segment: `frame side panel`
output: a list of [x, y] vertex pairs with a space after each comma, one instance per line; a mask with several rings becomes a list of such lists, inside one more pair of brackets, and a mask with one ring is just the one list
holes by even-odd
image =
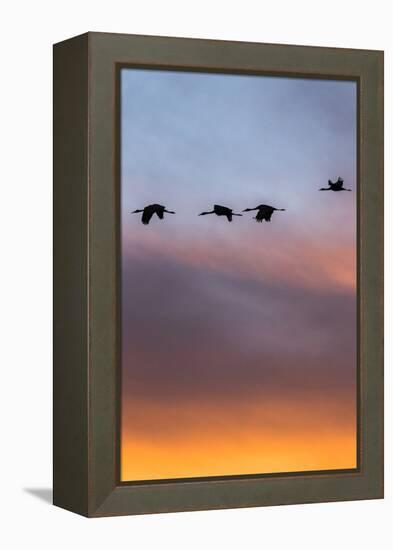
[[362, 184], [360, 202], [360, 251], [359, 274], [361, 290], [360, 301], [360, 339], [361, 393], [363, 436], [363, 469], [369, 484], [380, 498], [384, 496], [384, 437], [383, 433], [384, 407], [384, 355], [383, 284], [384, 240], [383, 228], [384, 190], [383, 157], [384, 143], [384, 125], [383, 112], [384, 106], [383, 83], [384, 61], [382, 52], [375, 52], [370, 58], [361, 81], [361, 93], [362, 99], [361, 120], [360, 167]]
[[88, 268], [88, 100], [88, 35], [83, 35], [54, 46], [54, 73], [53, 150], [54, 170], [53, 175], [54, 255], [53, 342], [53, 498], [54, 504], [80, 514], [87, 515], [88, 491], [88, 296], [87, 290]]

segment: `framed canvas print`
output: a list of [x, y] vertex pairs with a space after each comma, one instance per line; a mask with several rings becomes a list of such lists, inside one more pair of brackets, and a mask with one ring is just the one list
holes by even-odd
[[54, 46], [54, 504], [89, 517], [345, 500], [383, 498], [383, 53], [375, 51], [274, 45], [98, 33], [87, 33]]

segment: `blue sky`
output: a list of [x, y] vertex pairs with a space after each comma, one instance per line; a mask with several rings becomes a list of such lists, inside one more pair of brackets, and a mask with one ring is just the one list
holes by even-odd
[[314, 192], [331, 178], [343, 177], [347, 186], [353, 189], [356, 182], [356, 84], [352, 82], [209, 74], [122, 69], [122, 157], [123, 205], [125, 210], [151, 202], [161, 202], [179, 211], [193, 213], [215, 202], [226, 203], [236, 209], [261, 202], [291, 208], [300, 207], [312, 214], [326, 198]]

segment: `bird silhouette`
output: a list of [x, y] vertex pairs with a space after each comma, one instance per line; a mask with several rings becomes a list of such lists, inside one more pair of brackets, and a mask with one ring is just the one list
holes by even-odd
[[351, 191], [351, 189], [347, 189], [343, 187], [344, 180], [343, 180], [340, 176], [336, 182], [332, 182], [331, 180], [328, 180], [329, 187], [327, 188], [321, 188], [318, 190], [323, 191]]
[[218, 216], [226, 216], [229, 222], [233, 221], [232, 220], [232, 216], [242, 216], [242, 214], [236, 213], [233, 212], [233, 210], [227, 207], [215, 204], [213, 210], [211, 211], [203, 212], [198, 215], [216, 214]]
[[248, 208], [244, 210], [243, 211], [243, 212], [247, 212], [255, 210], [258, 210], [258, 212], [254, 219], [258, 222], [262, 222], [264, 219], [267, 223], [271, 221], [271, 217], [275, 210], [276, 211], [285, 211], [285, 209], [281, 209], [277, 208], [267, 205], [262, 204], [254, 208]]
[[157, 204], [152, 204], [147, 206], [142, 209], [137, 209], [131, 213], [143, 213], [141, 219], [142, 223], [145, 225], [149, 224], [150, 220], [155, 213], [161, 220], [164, 218], [164, 213], [176, 214], [175, 212], [167, 210], [164, 206]]

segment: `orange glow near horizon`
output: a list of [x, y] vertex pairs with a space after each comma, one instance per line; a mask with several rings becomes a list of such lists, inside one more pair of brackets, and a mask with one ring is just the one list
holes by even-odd
[[171, 405], [136, 402], [126, 403], [124, 407], [127, 424], [123, 432], [121, 452], [121, 465], [122, 481], [237, 475], [343, 469], [353, 469], [357, 467], [356, 419], [356, 407], [345, 400], [340, 402], [314, 401], [305, 403], [276, 399], [266, 404], [258, 403], [234, 406], [228, 402], [213, 406], [201, 403]]

